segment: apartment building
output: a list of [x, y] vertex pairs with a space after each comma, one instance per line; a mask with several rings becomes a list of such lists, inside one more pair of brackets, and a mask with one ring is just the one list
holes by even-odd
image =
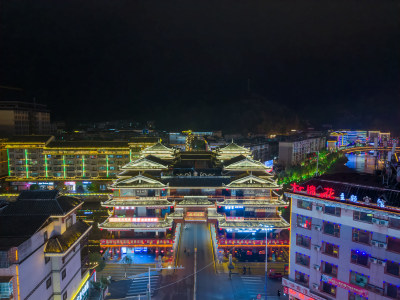
[[4, 144], [7, 151], [8, 169], [8, 174], [7, 181], [11, 182], [12, 189], [17, 191], [28, 189], [33, 183], [48, 188], [54, 187], [55, 182], [63, 182], [67, 189], [74, 191], [78, 188], [82, 191], [95, 181], [99, 183], [101, 189], [106, 189], [107, 184], [111, 183], [112, 179], [116, 177], [120, 167], [128, 163], [133, 159], [138, 158], [140, 150], [157, 143], [158, 139], [151, 138], [147, 140], [143, 138], [132, 139], [129, 141], [61, 141], [57, 140], [52, 136], [20, 136], [11, 138]]
[[306, 137], [292, 136], [288, 140], [279, 142], [279, 163], [285, 167], [298, 164], [305, 160], [308, 154], [319, 151], [326, 148], [326, 137], [322, 136], [312, 137], [308, 138]]
[[359, 300], [363, 299], [378, 300], [400, 299], [400, 191], [385, 189], [352, 183], [320, 179], [312, 179], [300, 185], [292, 183], [292, 191], [285, 194], [291, 198], [291, 232], [290, 273], [288, 279], [283, 279], [285, 291], [291, 299], [340, 299]]

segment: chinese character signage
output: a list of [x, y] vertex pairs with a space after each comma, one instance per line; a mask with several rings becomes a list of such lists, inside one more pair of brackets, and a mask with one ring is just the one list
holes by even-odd
[[171, 239], [104, 239], [100, 240], [100, 245], [103, 246], [172, 246], [173, 244], [173, 240]]
[[324, 274], [321, 276], [321, 280], [328, 283], [344, 289], [357, 294], [363, 297], [367, 298], [368, 296], [368, 291], [358, 286], [348, 283], [344, 282], [332, 277], [331, 277]]
[[111, 217], [110, 219], [109, 217], [109, 222], [158, 222], [158, 218], [135, 218], [115, 217]]

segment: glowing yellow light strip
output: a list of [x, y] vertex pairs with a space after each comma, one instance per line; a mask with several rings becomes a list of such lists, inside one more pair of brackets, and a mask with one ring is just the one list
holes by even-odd
[[73, 295], [71, 299], [75, 299], [77, 295], [78, 295], [82, 288], [86, 283], [90, 276], [89, 272], [87, 272], [87, 273], [81, 282], [78, 288], [74, 294]]
[[26, 178], [29, 178], [28, 161], [28, 151], [29, 150], [25, 149], [25, 158], [26, 174]]
[[20, 300], [20, 292], [19, 277], [19, 267], [20, 266], [16, 265], [16, 273], [17, 289], [17, 299]]

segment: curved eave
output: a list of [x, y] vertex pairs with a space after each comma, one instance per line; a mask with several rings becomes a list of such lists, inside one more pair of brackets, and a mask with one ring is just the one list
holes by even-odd
[[229, 201], [225, 200], [225, 201], [216, 203], [219, 206], [236, 206], [255, 207], [268, 207], [266, 208], [275, 207], [285, 207], [289, 205], [283, 201], [266, 201], [252, 200], [248, 200], [243, 202], [233, 201]]
[[157, 222], [147, 222], [149, 223], [141, 222], [110, 222], [106, 221], [101, 224], [98, 225], [98, 228], [108, 230], [122, 230], [133, 229], [131, 230], [137, 229], [152, 230], [152, 229], [156, 230], [161, 229], [168, 229], [172, 227], [172, 221], [168, 220], [167, 221]]
[[119, 201], [113, 200], [111, 201], [107, 201], [102, 203], [101, 206], [106, 207], [150, 207], [148, 206], [154, 207], [158, 206], [163, 207], [171, 206], [174, 204], [166, 200], [136, 200]]
[[242, 184], [244, 185], [238, 184], [232, 184], [234, 185], [229, 184], [224, 187], [226, 187], [232, 189], [240, 189], [244, 188], [255, 189], [278, 189], [282, 188], [278, 185], [272, 185], [254, 184]]
[[290, 224], [284, 220], [282, 219], [278, 219], [275, 221], [271, 220], [259, 221], [228, 221], [222, 222], [219, 224], [219, 228], [225, 229], [244, 228], [248, 228], [263, 229], [267, 226], [272, 226], [272, 229], [286, 229], [290, 228]]
[[114, 189], [164, 189], [168, 187], [165, 185], [124, 185], [112, 184], [110, 187]]
[[44, 253], [45, 257], [54, 257], [59, 256], [57, 257], [62, 257], [69, 253], [89, 232], [92, 228], [91, 224], [85, 231], [73, 244], [69, 246], [67, 250], [62, 252], [46, 252]]

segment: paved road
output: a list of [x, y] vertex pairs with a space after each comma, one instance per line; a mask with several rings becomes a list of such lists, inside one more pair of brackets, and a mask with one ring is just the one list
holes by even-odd
[[[160, 287], [168, 286], [164, 288], [161, 288], [154, 299], [164, 300], [181, 299], [179, 300], [206, 299], [214, 300], [225, 299], [233, 299], [231, 283], [226, 275], [215, 274], [211, 242], [210, 232], [206, 223], [192, 223], [187, 225], [188, 229], [183, 231], [181, 238], [180, 247], [178, 250], [178, 265], [183, 265], [185, 270], [178, 270], [173, 273], [167, 274], [164, 273], [163, 280]], [[197, 269], [196, 277], [194, 274], [195, 264], [195, 257], [196, 255]], [[196, 281], [196, 292], [194, 295], [194, 283]], [[196, 247], [198, 250], [197, 255], [194, 250]], [[190, 254], [186, 250], [190, 250]]]

